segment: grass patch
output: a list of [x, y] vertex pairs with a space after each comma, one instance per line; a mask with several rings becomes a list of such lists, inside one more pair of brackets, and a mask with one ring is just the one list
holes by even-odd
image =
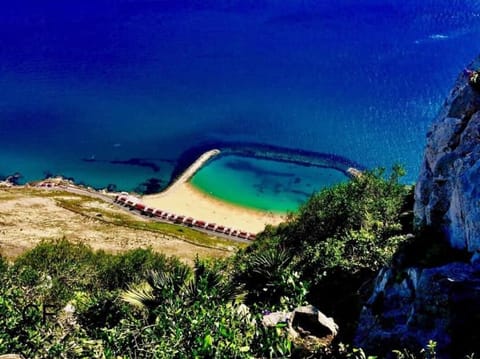
[[132, 215], [125, 213], [120, 213], [112, 209], [111, 211], [97, 206], [91, 206], [91, 203], [103, 203], [95, 199], [85, 196], [78, 195], [78, 199], [70, 199], [73, 195], [69, 193], [69, 199], [62, 198], [60, 194], [53, 196], [59, 206], [63, 208], [84, 216], [106, 223], [129, 228], [130, 229], [154, 232], [180, 239], [195, 245], [218, 249], [223, 249], [228, 247], [243, 248], [247, 246], [247, 244], [237, 242], [210, 235], [190, 228], [173, 224], [154, 221], [147, 218], [145, 220], [137, 219]]
[[[167, 236], [174, 237], [195, 245], [216, 249], [225, 249], [228, 247], [243, 248], [249, 245], [247, 244], [221, 238], [198, 231], [191, 228], [168, 223], [154, 221], [148, 219], [148, 217], [139, 218], [118, 207], [95, 198], [66, 191], [56, 190], [47, 190], [28, 187], [21, 188], [10, 188], [0, 191], [0, 200], [12, 200], [30, 197], [34, 197], [49, 198], [55, 201], [58, 206], [75, 213], [103, 223], [119, 226], [135, 230], [149, 231]], [[111, 209], [105, 207], [105, 204], [111, 205]]]

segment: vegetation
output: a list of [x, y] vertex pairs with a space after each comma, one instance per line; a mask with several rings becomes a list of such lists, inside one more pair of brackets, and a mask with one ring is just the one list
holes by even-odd
[[[390, 262], [399, 245], [409, 248], [406, 238], [409, 231], [412, 189], [398, 183], [402, 170], [396, 166], [388, 176], [381, 170], [366, 173], [348, 182], [316, 194], [283, 224], [277, 227], [267, 227], [256, 242], [228, 260], [196, 260], [193, 268], [148, 249], [138, 249], [115, 255], [63, 240], [42, 243], [12, 263], [0, 259], [0, 353], [20, 353], [29, 358], [284, 358], [372, 358], [359, 349], [343, 345], [340, 341], [349, 342], [364, 293], [379, 269]], [[329, 316], [333, 316], [342, 329], [339, 341], [326, 346], [308, 345], [289, 336], [285, 322], [269, 328], [262, 325], [264, 314], [273, 311], [287, 311], [311, 302]], [[435, 358], [435, 346], [430, 342], [424, 352], [416, 355], [404, 350], [394, 353], [399, 358]], [[65, 206], [77, 206], [71, 202], [65, 202]]]
[[[253, 288], [249, 288], [249, 303], [258, 301], [273, 304], [286, 293], [302, 295], [309, 288], [305, 299], [335, 319], [342, 329], [343, 339], [350, 340], [361, 305], [369, 289], [369, 285], [380, 268], [389, 263], [398, 246], [406, 240], [406, 234], [413, 229], [409, 226], [410, 220], [405, 220], [406, 216], [411, 215], [413, 190], [399, 183], [399, 179], [403, 174], [402, 168], [396, 165], [387, 178], [383, 169], [368, 172], [348, 182], [322, 191], [312, 196], [309, 201], [302, 206], [297, 215], [291, 215], [288, 221], [277, 228], [267, 228], [257, 241], [237, 257], [238, 278], [242, 281], [253, 284]], [[276, 253], [285, 258], [281, 260], [272, 256], [269, 262], [265, 260], [269, 253]], [[296, 288], [286, 288], [292, 281], [296, 284]], [[270, 288], [275, 288], [275, 293], [271, 294]]]

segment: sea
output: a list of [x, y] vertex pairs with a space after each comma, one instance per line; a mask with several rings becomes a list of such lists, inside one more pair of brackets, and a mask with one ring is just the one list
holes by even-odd
[[[20, 184], [59, 174], [90, 187], [141, 192], [158, 191], [168, 185], [179, 170], [179, 160], [192, 149], [206, 143], [271, 145], [287, 151], [306, 151], [323, 156], [336, 156], [365, 169], [402, 164], [408, 172], [403, 182], [414, 183], [418, 175], [428, 129], [458, 75], [480, 51], [480, 0], [112, 0], [3, 0], [0, 5], [0, 178], [16, 174]], [[264, 156], [231, 154], [209, 162], [192, 178], [192, 184], [201, 190], [226, 201], [253, 208], [276, 212], [295, 211], [315, 191], [348, 180], [344, 173], [334, 168], [273, 159]]]

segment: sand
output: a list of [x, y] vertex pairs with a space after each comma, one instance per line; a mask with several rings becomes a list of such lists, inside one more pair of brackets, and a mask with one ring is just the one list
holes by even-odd
[[[0, 254], [10, 258], [15, 258], [34, 246], [44, 239], [58, 239], [65, 238], [74, 242], [81, 242], [89, 245], [94, 249], [99, 249], [114, 253], [136, 248], [145, 248], [149, 247], [168, 256], [175, 255], [188, 264], [193, 264], [197, 254], [200, 258], [225, 257], [234, 253], [234, 249], [226, 250], [202, 247], [186, 242], [179, 238], [144, 230], [136, 230], [108, 223], [106, 213], [122, 215], [130, 215], [135, 220], [142, 220], [113, 205], [94, 198], [85, 204], [85, 208], [93, 207], [92, 214], [97, 210], [104, 210], [103, 221], [94, 215], [89, 217], [67, 210], [56, 203], [57, 198], [69, 199], [71, 195], [67, 196], [48, 191], [51, 198], [46, 198], [41, 191], [14, 189], [0, 189]], [[72, 194], [70, 199], [79, 199], [76, 195]]]
[[212, 223], [251, 233], [257, 233], [262, 231], [267, 224], [276, 225], [285, 220], [286, 215], [269, 212], [264, 212], [233, 205], [222, 201], [206, 194], [197, 189], [188, 182], [177, 182], [174, 188], [167, 189], [164, 193], [144, 196], [141, 201], [148, 206], [201, 220]]

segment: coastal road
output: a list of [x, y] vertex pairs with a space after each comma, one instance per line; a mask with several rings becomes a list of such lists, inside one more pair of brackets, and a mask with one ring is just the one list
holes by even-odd
[[[60, 185], [53, 187], [47, 189], [56, 190], [63, 190], [70, 193], [96, 198], [114, 205], [136, 216], [158, 222], [172, 224], [172, 222], [156, 218], [149, 217], [140, 212], [136, 210], [131, 210], [131, 209], [120, 204], [114, 202], [115, 194], [110, 195], [104, 194], [98, 192], [93, 190], [83, 189], [77, 187], [65, 185]], [[199, 232], [203, 232], [203, 233], [224, 239], [241, 243], [250, 243], [251, 241], [237, 237], [228, 235], [205, 229], [184, 225], [178, 224], [174, 224], [178, 226], [190, 228]], [[212, 155], [205, 160], [205, 161], [212, 157]]]

